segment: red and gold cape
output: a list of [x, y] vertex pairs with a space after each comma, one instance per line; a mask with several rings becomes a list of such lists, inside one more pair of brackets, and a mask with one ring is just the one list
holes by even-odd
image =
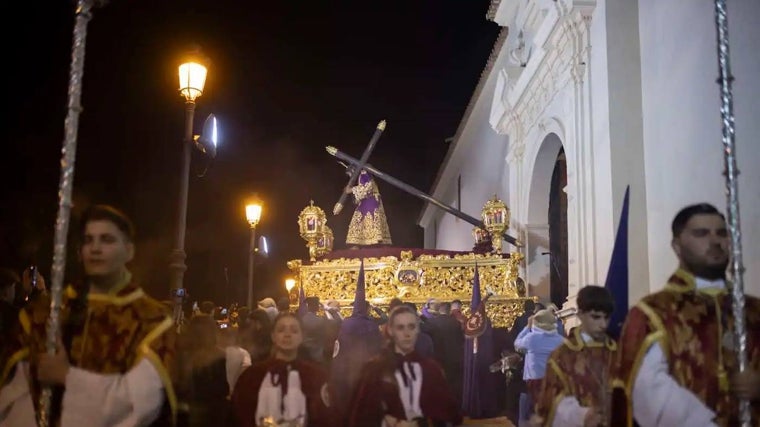
[[[634, 383], [643, 359], [648, 349], [655, 343], [659, 344], [667, 360], [670, 374], [678, 384], [693, 393], [709, 408], [716, 413], [715, 423], [721, 426], [738, 425], [738, 401], [730, 395], [728, 378], [739, 369], [733, 341], [734, 323], [731, 294], [726, 290], [697, 290], [694, 276], [680, 268], [670, 278], [664, 289], [643, 298], [628, 313], [619, 342], [620, 347], [616, 369], [614, 414], [618, 425], [633, 425], [632, 396]], [[760, 299], [747, 295], [745, 302], [748, 368], [756, 371], [760, 370]], [[760, 403], [752, 402], [753, 419], [760, 419]]]
[[575, 397], [581, 406], [588, 407], [607, 408], [607, 414], [611, 409], [611, 402], [609, 397], [611, 389], [611, 371], [614, 365], [617, 349], [617, 343], [607, 336], [604, 342], [592, 341], [584, 342], [580, 328], [576, 327], [564, 341], [562, 345], [553, 351], [548, 360], [546, 374], [539, 400], [536, 404], [536, 413], [544, 420], [543, 425], [552, 425], [556, 414], [557, 406], [561, 400], [567, 397]]
[[[152, 364], [161, 378], [166, 396], [165, 407], [156, 423], [175, 423], [177, 402], [173, 384], [173, 370], [175, 354], [175, 332], [172, 319], [164, 305], [150, 297], [131, 279], [131, 274], [127, 273], [122, 284], [109, 294], [80, 294], [72, 285], [66, 288], [62, 297], [61, 321], [63, 341], [67, 350], [70, 365], [98, 374], [125, 374], [145, 358]], [[46, 326], [49, 316], [50, 301], [48, 295], [42, 295], [19, 313], [20, 331], [15, 353], [6, 359], [2, 372], [4, 381], [17, 362], [28, 359], [31, 367], [31, 372], [35, 372], [36, 358], [28, 356], [45, 352]], [[42, 387], [34, 379], [30, 385], [33, 399], [36, 405]]]

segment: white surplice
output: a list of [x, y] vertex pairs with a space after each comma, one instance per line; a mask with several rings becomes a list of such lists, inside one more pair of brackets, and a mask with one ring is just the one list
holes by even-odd
[[[140, 427], [149, 425], [159, 416], [165, 397], [164, 386], [157, 371], [150, 361], [143, 359], [126, 374], [98, 374], [75, 367], [71, 367], [66, 377], [62, 406], [61, 427]], [[19, 362], [13, 379], [0, 390], [0, 427], [36, 427], [35, 415], [29, 385], [28, 362]]]

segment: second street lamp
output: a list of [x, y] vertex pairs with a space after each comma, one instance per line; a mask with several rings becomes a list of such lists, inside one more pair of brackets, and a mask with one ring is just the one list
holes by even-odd
[[253, 280], [254, 260], [256, 248], [256, 227], [260, 220], [262, 212], [262, 203], [257, 199], [253, 199], [245, 206], [246, 219], [249, 223], [250, 231], [249, 258], [248, 279], [247, 302], [247, 306], [253, 310]]

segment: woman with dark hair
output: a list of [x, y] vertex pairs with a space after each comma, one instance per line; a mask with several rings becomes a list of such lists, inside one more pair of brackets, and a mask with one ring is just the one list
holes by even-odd
[[270, 356], [272, 344], [271, 337], [271, 333], [272, 323], [266, 311], [262, 309], [258, 308], [250, 312], [247, 319], [241, 326], [239, 333], [240, 346], [248, 352], [253, 364], [267, 360]]
[[217, 345], [218, 325], [210, 316], [197, 316], [192, 318], [181, 336], [180, 369], [180, 397], [188, 406], [187, 411], [188, 423], [189, 427], [214, 425], [221, 420], [231, 420], [232, 413], [228, 398], [229, 386], [227, 380], [227, 375], [225, 351]]
[[289, 312], [279, 314], [274, 321], [271, 334], [272, 342], [272, 353], [268, 360], [251, 366], [240, 376], [232, 396], [232, 400], [240, 427], [263, 426], [274, 426], [311, 427], [332, 426], [336, 424], [329, 406], [329, 400], [326, 371], [320, 365], [298, 357], [300, 347], [303, 341], [303, 332], [300, 320], [295, 314]]
[[463, 421], [458, 401], [451, 392], [441, 367], [434, 359], [420, 356], [415, 350], [415, 346], [419, 332], [419, 316], [409, 305], [400, 305], [392, 310], [388, 321], [390, 340], [389, 348], [365, 365], [364, 374], [358, 385], [356, 394], [350, 407], [348, 422], [349, 427], [406, 427], [447, 426], [458, 425]]

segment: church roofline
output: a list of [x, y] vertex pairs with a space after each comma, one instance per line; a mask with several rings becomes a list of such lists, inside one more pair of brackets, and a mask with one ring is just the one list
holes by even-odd
[[[501, 50], [507, 38], [509, 32], [507, 26], [502, 28], [495, 42], [488, 59], [473, 93], [466, 108], [462, 119], [459, 124], [454, 137], [452, 138], [445, 156], [437, 172], [436, 177], [430, 189], [430, 194], [434, 195], [436, 190], [452, 156], [456, 148], [460, 138], [470, 118], [472, 112], [492, 71]], [[423, 226], [423, 220], [429, 210], [433, 208], [429, 202], [426, 202], [421, 211], [416, 224]], [[487, 16], [490, 17], [492, 7], [494, 11], [498, 8], [500, 0], [492, 0]]]
[[501, 3], [501, 0], [491, 0], [489, 6], [486, 16], [487, 20], [495, 22], [496, 15], [498, 10]]

